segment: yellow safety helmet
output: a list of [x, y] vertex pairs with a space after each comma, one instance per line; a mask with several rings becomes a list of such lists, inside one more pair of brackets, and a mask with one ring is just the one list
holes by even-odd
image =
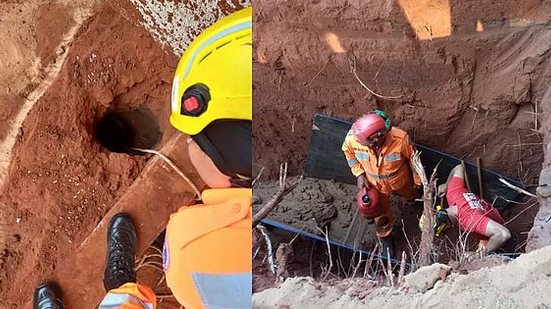
[[223, 119], [252, 120], [252, 8], [249, 7], [229, 15], [220, 20], [200, 34], [189, 46], [178, 63], [172, 87], [172, 98], [170, 123], [177, 129], [189, 135], [197, 134], [214, 121]]

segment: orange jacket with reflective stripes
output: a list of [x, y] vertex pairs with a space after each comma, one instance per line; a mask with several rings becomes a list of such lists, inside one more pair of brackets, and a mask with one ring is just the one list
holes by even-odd
[[226, 188], [224, 189], [209, 189], [202, 192], [202, 204], [191, 206], [184, 206], [171, 216], [166, 229], [165, 245], [163, 251], [163, 258], [167, 284], [180, 304], [190, 309], [222, 307], [235, 308], [250, 307], [252, 283], [252, 234], [251, 230], [252, 222], [252, 190], [245, 188]]
[[413, 175], [415, 185], [421, 185], [421, 181], [419, 177], [415, 172], [411, 160], [414, 150], [413, 146], [406, 131], [394, 127], [387, 133], [385, 142], [378, 156], [373, 150], [366, 146], [362, 145], [356, 141], [351, 131], [349, 131], [342, 146], [342, 149], [353, 174], [357, 177], [365, 173], [367, 181], [380, 192], [384, 194], [388, 194], [401, 189], [410, 183]]

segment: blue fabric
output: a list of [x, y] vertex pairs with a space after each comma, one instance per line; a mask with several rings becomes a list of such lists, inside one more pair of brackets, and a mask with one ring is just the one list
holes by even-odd
[[351, 159], [347, 160], [349, 166], [351, 167], [359, 163], [356, 159]]
[[247, 273], [229, 274], [218, 274], [192, 273], [192, 277], [196, 288], [206, 308], [213, 309], [250, 309], [252, 306], [252, 274], [248, 271]]

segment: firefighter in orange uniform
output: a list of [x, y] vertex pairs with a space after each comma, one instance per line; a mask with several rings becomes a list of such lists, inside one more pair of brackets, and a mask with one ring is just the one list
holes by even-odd
[[352, 172], [357, 179], [357, 184], [360, 191], [364, 187], [376, 189], [379, 193], [379, 204], [381, 215], [375, 218], [377, 236], [381, 241], [383, 248], [384, 256], [388, 254], [393, 258], [394, 252], [392, 233], [394, 219], [391, 208], [390, 195], [395, 194], [409, 201], [414, 200], [418, 195], [418, 191], [421, 181], [419, 177], [415, 172], [411, 160], [414, 148], [406, 132], [398, 128], [392, 126], [390, 120], [383, 111], [377, 110], [361, 117], [354, 122], [343, 143], [342, 149]]

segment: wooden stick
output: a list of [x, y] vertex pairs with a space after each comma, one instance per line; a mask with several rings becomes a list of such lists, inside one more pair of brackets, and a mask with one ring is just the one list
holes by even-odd
[[538, 131], [538, 113], [537, 115], [538, 110], [536, 109], [538, 109], [537, 104], [537, 98], [534, 102], [534, 116], [535, 130]]
[[461, 164], [465, 173], [465, 178], [464, 176], [465, 180], [468, 190], [472, 192], [470, 184], [468, 177], [468, 175], [464, 160], [461, 160]]
[[202, 199], [201, 194], [201, 193], [191, 180], [184, 174], [182, 170], [177, 167], [170, 159], [160, 152], [155, 150], [149, 149], [136, 148], [132, 148], [130, 149], [146, 153], [154, 154], [158, 156], [164, 161], [171, 167], [172, 167], [175, 172], [186, 181], [186, 182], [192, 189], [195, 193], [198, 201]]
[[343, 241], [344, 244], [346, 244], [349, 238], [351, 230], [357, 219], [359, 212], [358, 208], [356, 208], [356, 212], [353, 218], [353, 220], [348, 229]]
[[304, 178], [302, 176], [293, 184], [289, 185], [287, 182], [287, 163], [280, 165], [279, 188], [275, 195], [258, 211], [256, 215], [253, 216], [252, 227], [256, 227], [263, 219], [267, 217], [270, 212], [274, 209], [283, 198], [287, 194], [294, 190], [294, 189], [300, 182]]
[[485, 199], [483, 197], [483, 186], [482, 182], [481, 165], [481, 158], [479, 157], [477, 157], [477, 173], [478, 177], [479, 193], [481, 199]]
[[329, 257], [329, 266], [326, 271], [322, 280], [321, 279], [322, 282], [326, 280], [330, 273], [332, 269], [333, 265], [332, 256], [330, 246], [330, 241], [328, 235], [328, 229], [326, 225], [325, 230], [325, 234], [319, 227], [315, 227], [324, 235], [326, 241], [327, 249]]
[[506, 186], [518, 192], [532, 197], [537, 198], [537, 195], [535, 195], [525, 190], [513, 185], [507, 181], [502, 178], [499, 178], [499, 181], [503, 183]]

